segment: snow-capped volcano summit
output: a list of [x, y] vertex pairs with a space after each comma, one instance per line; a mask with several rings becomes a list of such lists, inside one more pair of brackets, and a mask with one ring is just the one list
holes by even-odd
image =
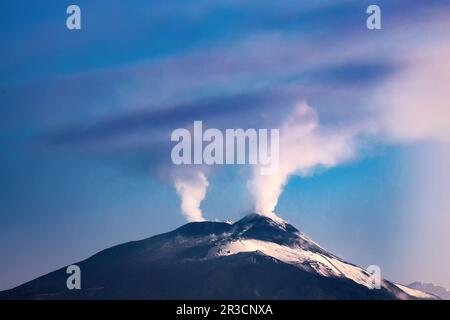
[[107, 249], [77, 264], [82, 271], [82, 290], [68, 290], [66, 286], [66, 267], [0, 294], [0, 298], [49, 299], [127, 299], [131, 298], [148, 299], [388, 299], [435, 298], [419, 291], [405, 290], [400, 286], [385, 280], [381, 280], [381, 289], [372, 289], [372, 276], [363, 269], [347, 262], [328, 252], [287, 222], [256, 214], [251, 214], [234, 223], [209, 221], [188, 223], [173, 231], [139, 241], [130, 242]]

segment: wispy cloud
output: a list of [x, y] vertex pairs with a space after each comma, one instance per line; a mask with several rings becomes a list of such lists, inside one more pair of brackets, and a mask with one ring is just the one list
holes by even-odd
[[[339, 4], [329, 1], [314, 4], [292, 1], [272, 3], [260, 8], [258, 0], [244, 4], [236, 1], [210, 2], [200, 1], [193, 5], [178, 4], [182, 7], [160, 2], [142, 8], [142, 17], [154, 16], [161, 20], [161, 11], [179, 18], [176, 22], [187, 28], [174, 30], [172, 35], [184, 45], [165, 50], [163, 44], [157, 51], [154, 44], [161, 43], [169, 30], [149, 31], [154, 38], [152, 44], [139, 46], [141, 56], [127, 57], [127, 64], [110, 57], [93, 69], [81, 64], [74, 72], [64, 72], [37, 82], [21, 82], [3, 86], [2, 105], [15, 107], [2, 110], [1, 127], [13, 130], [26, 124], [40, 134], [39, 139], [48, 147], [68, 148], [93, 155], [106, 153], [120, 161], [127, 156], [141, 158], [148, 168], [171, 168], [169, 154], [171, 129], [188, 126], [195, 120], [203, 120], [206, 126], [221, 128], [253, 127], [257, 128], [280, 127], [292, 133], [285, 135], [285, 144], [304, 150], [302, 154], [286, 152], [281, 174], [273, 184], [273, 191], [265, 210], [271, 211], [289, 176], [317, 166], [334, 166], [358, 153], [356, 140], [367, 134], [389, 143], [411, 141], [427, 138], [448, 139], [448, 93], [444, 90], [448, 79], [448, 48], [438, 44], [445, 43], [450, 25], [437, 1], [426, 7], [408, 2], [386, 3], [383, 7], [384, 30], [369, 33], [364, 24], [365, 13], [364, 6], [354, 0]], [[142, 31], [136, 27], [146, 25], [143, 21], [130, 21], [128, 30], [115, 25], [118, 34], [134, 32], [127, 42], [142, 38]], [[92, 40], [104, 33], [100, 23], [94, 22], [87, 37]], [[181, 31], [198, 35], [200, 27], [211, 32], [191, 39], [195, 44], [187, 44]], [[227, 20], [232, 26], [223, 25], [221, 30], [210, 17], [237, 17]], [[124, 5], [114, 1], [114, 9], [106, 15], [117, 16]], [[78, 48], [85, 42], [81, 39], [73, 39], [73, 48]], [[12, 55], [21, 45], [16, 44], [7, 53]], [[150, 19], [151, 30], [159, 23]], [[136, 10], [127, 5], [125, 9], [136, 14]], [[255, 186], [253, 194], [263, 193]], [[156, 50], [158, 54], [144, 55]], [[408, 6], [408, 13], [401, 6]]]

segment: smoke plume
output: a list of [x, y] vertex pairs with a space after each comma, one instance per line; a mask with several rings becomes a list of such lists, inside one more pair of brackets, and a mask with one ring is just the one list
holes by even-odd
[[175, 187], [178, 194], [181, 198], [181, 209], [183, 213], [186, 217], [189, 222], [204, 221], [200, 207], [201, 203], [205, 197], [208, 184], [207, 179], [203, 172], [199, 171], [194, 171], [190, 172], [185, 172], [182, 174], [178, 174], [174, 181]]
[[290, 175], [297, 174], [302, 176], [312, 174], [315, 168], [319, 167], [323, 167], [327, 168], [332, 167], [352, 157], [355, 153], [354, 132], [348, 131], [323, 130], [320, 126], [317, 114], [313, 109], [304, 102], [300, 102], [289, 116], [287, 121], [283, 125], [280, 130], [280, 164], [278, 172], [273, 175], [261, 175], [259, 168], [255, 167], [253, 173], [253, 178], [248, 185], [250, 191], [255, 201], [255, 209], [257, 213], [275, 217], [274, 210], [283, 189]]
[[358, 153], [359, 136], [370, 136], [386, 144], [401, 144], [426, 140], [444, 142], [450, 142], [450, 91], [448, 87], [450, 80], [450, 46], [437, 45], [417, 53], [403, 60], [403, 68], [387, 81], [373, 90], [373, 95], [369, 97], [371, 116], [365, 119], [360, 119], [344, 128], [321, 126], [318, 116], [314, 109], [303, 102], [298, 104], [281, 127], [280, 132], [280, 166], [277, 174], [264, 176], [259, 174], [259, 168], [254, 168], [252, 180], [248, 184], [249, 189], [254, 198], [256, 212], [275, 217], [274, 211], [283, 189], [291, 175], [305, 176], [313, 173], [317, 167], [330, 168], [355, 157]]

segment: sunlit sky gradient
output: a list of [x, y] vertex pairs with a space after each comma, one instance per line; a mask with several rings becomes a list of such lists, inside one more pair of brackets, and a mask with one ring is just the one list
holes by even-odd
[[[0, 290], [9, 288], [65, 265], [81, 260], [109, 246], [171, 230], [186, 222], [179, 209], [180, 201], [170, 179], [170, 131], [199, 119], [211, 127], [226, 128], [279, 126], [286, 119], [296, 101], [305, 101], [319, 114], [322, 127], [336, 129], [367, 125], [371, 134], [360, 142], [356, 156], [342, 164], [306, 177], [292, 176], [280, 198], [276, 211], [327, 249], [346, 260], [364, 267], [377, 263], [387, 279], [403, 283], [423, 281], [450, 287], [450, 199], [449, 95], [449, 61], [450, 3], [446, 0], [421, 2], [405, 1], [236, 1], [215, 0], [181, 1], [75, 1], [82, 9], [82, 31], [67, 31], [65, 24], [67, 7], [72, 1], [17, 1], [0, 2]], [[209, 169], [207, 195], [201, 206], [206, 219], [238, 219], [253, 209], [253, 203], [246, 185], [252, 170], [244, 165]], [[382, 31], [369, 31], [366, 27], [366, 7], [376, 3], [382, 7]]]

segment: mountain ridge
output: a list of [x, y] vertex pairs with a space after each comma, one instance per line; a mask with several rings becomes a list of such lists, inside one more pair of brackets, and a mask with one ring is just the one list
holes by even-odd
[[68, 290], [66, 286], [67, 275], [64, 267], [12, 289], [0, 293], [0, 299], [395, 299], [432, 298], [432, 296], [414, 296], [415, 292], [411, 289], [408, 293], [398, 285], [382, 279], [380, 289], [370, 289], [371, 276], [366, 270], [344, 261], [321, 247], [289, 223], [256, 214], [250, 214], [233, 223], [205, 221], [188, 223], [174, 230], [137, 241], [132, 241], [106, 249], [78, 263], [82, 276], [82, 290]]
[[417, 281], [414, 282], [409, 284], [406, 286], [412, 289], [418, 290], [434, 295], [442, 299], [446, 300], [450, 300], [450, 290], [447, 290], [445, 287], [433, 284], [434, 283], [424, 283]]

